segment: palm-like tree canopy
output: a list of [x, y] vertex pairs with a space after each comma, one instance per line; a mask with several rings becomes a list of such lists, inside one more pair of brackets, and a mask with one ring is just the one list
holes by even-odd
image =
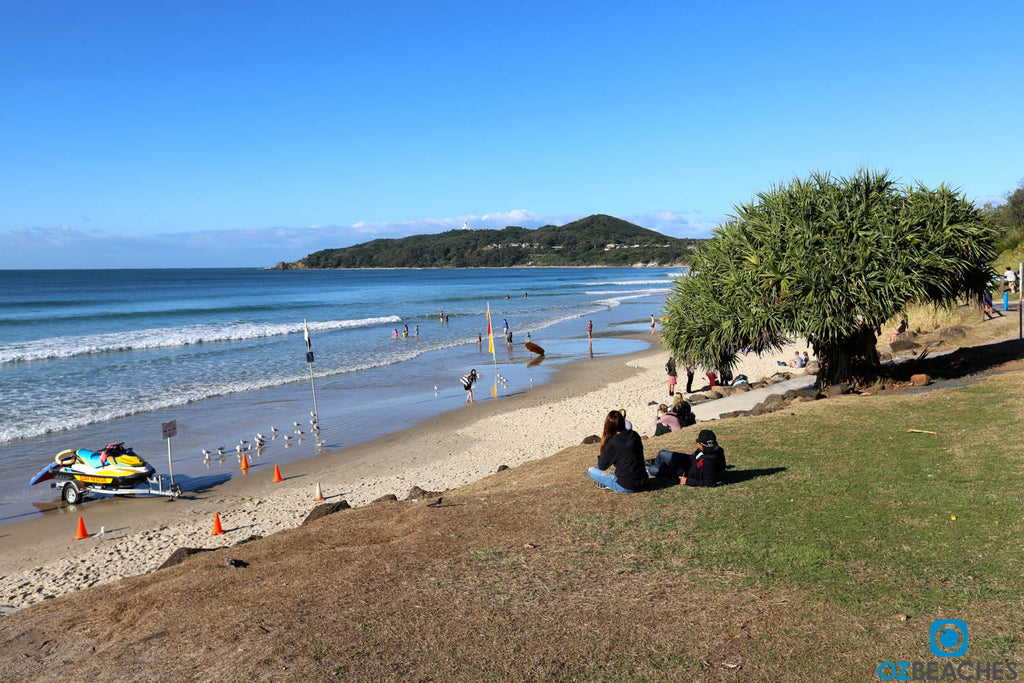
[[760, 194], [751, 202], [736, 208], [736, 218], [718, 229], [713, 240], [694, 257], [690, 276], [678, 280], [666, 305], [663, 341], [678, 358], [710, 368], [729, 368], [734, 364], [737, 350], [747, 347], [758, 353], [779, 350], [789, 337], [807, 337], [822, 362], [819, 385], [869, 378], [877, 374], [878, 358], [873, 348], [882, 325], [915, 300], [947, 304], [968, 293], [980, 294], [992, 275], [994, 231], [986, 225], [977, 206], [950, 188], [900, 187], [884, 173], [862, 171], [847, 179], [818, 174]]

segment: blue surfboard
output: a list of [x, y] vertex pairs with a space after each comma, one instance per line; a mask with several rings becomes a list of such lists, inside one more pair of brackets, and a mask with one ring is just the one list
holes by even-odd
[[53, 478], [53, 470], [58, 467], [60, 467], [60, 463], [53, 462], [34, 476], [30, 482], [30, 486], [49, 479]]

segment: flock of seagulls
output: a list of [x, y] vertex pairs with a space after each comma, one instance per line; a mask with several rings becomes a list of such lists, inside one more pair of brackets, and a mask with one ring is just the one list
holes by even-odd
[[[243, 460], [243, 455], [247, 457], [251, 454], [258, 456], [262, 455], [267, 445], [267, 438], [263, 433], [258, 433], [253, 437], [253, 442], [243, 439], [235, 446], [236, 458], [240, 465]], [[270, 426], [270, 441], [276, 440], [279, 435], [283, 437], [284, 447], [288, 449], [292, 444], [292, 439], [297, 437], [297, 443], [301, 443], [308, 434], [296, 420], [293, 424], [295, 433], [289, 434], [281, 434], [280, 430], [274, 426]], [[314, 411], [310, 411], [310, 431], [316, 438], [316, 447], [321, 450], [327, 443], [320, 438], [321, 433], [317, 415]], [[218, 464], [223, 464], [227, 457], [224, 446], [217, 446], [216, 451]], [[201, 448], [204, 463], [209, 468], [213, 454], [208, 448]]]

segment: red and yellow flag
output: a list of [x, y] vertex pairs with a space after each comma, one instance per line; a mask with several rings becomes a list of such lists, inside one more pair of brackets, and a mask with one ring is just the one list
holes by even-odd
[[493, 334], [492, 329], [489, 307], [489, 301], [487, 307], [487, 311], [486, 315], [487, 319], [487, 329], [489, 345], [488, 348], [488, 352], [494, 354]]

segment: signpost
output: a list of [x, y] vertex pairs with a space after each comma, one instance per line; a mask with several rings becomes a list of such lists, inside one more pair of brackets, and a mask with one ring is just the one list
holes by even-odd
[[307, 322], [304, 318], [304, 337], [307, 348], [306, 356], [306, 360], [310, 373], [313, 402], [313, 419], [315, 422], [315, 429], [319, 429], [319, 419], [316, 399], [314, 375], [312, 365], [314, 361], [314, 356], [311, 350], [311, 341]]
[[172, 420], [167, 422], [162, 423], [162, 430], [163, 438], [167, 439], [168, 451], [168, 462], [171, 485], [174, 486], [174, 482], [171, 447], [171, 438], [177, 434], [176, 421]]

